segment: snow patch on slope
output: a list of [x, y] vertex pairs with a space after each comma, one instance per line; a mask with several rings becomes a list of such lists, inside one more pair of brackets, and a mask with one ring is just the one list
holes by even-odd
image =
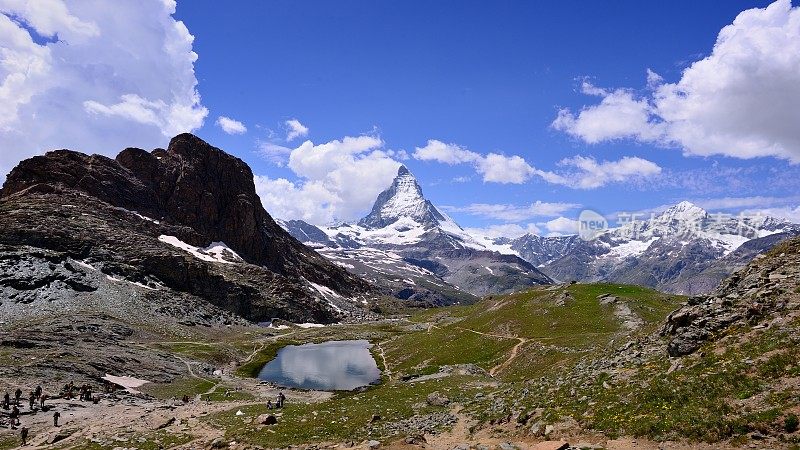
[[159, 235], [158, 240], [190, 253], [194, 257], [207, 262], [213, 262], [229, 264], [234, 264], [243, 260], [236, 252], [231, 249], [223, 242], [212, 242], [208, 247], [202, 248], [196, 247], [182, 241], [175, 236], [163, 235]]

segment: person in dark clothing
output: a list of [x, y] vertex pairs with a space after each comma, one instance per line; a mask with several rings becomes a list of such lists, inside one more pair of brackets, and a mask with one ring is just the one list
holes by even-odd
[[10, 403], [10, 396], [8, 392], [6, 392], [4, 396], [3, 405], [3, 409], [9, 409]]
[[27, 440], [29, 431], [27, 427], [22, 427], [21, 430], [20, 434], [23, 446], [27, 445]]
[[35, 402], [36, 398], [34, 390], [33, 392], [32, 390], [29, 396], [29, 409], [33, 410]]
[[19, 416], [20, 412], [17, 406], [14, 406], [10, 414], [11, 424], [12, 429], [15, 429], [17, 425], [19, 422]]
[[60, 414], [57, 410], [53, 415], [53, 421], [54, 427], [58, 427], [58, 421], [60, 417]]
[[277, 397], [277, 402], [276, 407], [279, 408], [283, 408], [285, 399], [285, 395], [281, 392], [280, 391]]
[[15, 392], [15, 402], [18, 406], [22, 395], [22, 391], [20, 388], [16, 388], [18, 389]]
[[41, 397], [42, 393], [42, 389], [41, 385], [37, 385], [34, 392], [37, 399]]

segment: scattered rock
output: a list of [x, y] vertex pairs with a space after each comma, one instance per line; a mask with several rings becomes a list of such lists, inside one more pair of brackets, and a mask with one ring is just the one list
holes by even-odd
[[612, 304], [617, 302], [618, 298], [618, 297], [615, 296], [610, 294], [602, 294], [597, 297], [598, 300], [601, 305], [607, 305]]
[[[532, 446], [530, 450], [566, 450], [571, 448], [569, 443], [562, 441], [547, 441], [539, 443]], [[576, 448], [582, 449], [584, 448], [579, 446]]]
[[413, 435], [406, 437], [404, 441], [406, 444], [415, 445], [421, 445], [427, 443], [427, 441], [424, 436], [425, 435]]
[[566, 304], [571, 302], [574, 301], [574, 297], [568, 292], [566, 291], [562, 291], [557, 297], [554, 303], [558, 306], [566, 306]]
[[72, 432], [67, 430], [61, 430], [55, 435], [50, 438], [47, 442], [49, 444], [53, 444], [61, 441], [71, 436]]
[[426, 400], [429, 405], [434, 406], [447, 406], [450, 402], [449, 398], [440, 394], [439, 392], [433, 392], [427, 396]]
[[211, 443], [211, 449], [227, 448], [228, 444], [223, 438], [219, 437], [214, 439]]
[[256, 418], [255, 423], [263, 425], [274, 425], [278, 423], [277, 417], [271, 414], [261, 414]]
[[176, 422], [176, 418], [175, 417], [171, 417], [163, 423], [157, 426], [155, 430], [160, 430], [166, 428], [170, 426]]
[[536, 421], [530, 428], [530, 434], [534, 436], [543, 436], [545, 433], [545, 424], [541, 421]]

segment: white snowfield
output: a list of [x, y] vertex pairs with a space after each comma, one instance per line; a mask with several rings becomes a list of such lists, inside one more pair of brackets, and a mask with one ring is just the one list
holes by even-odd
[[297, 326], [301, 328], [318, 328], [325, 327], [325, 325], [324, 324], [310, 323], [301, 323], [299, 324], [294, 324]]
[[127, 391], [133, 393], [140, 393], [135, 389], [145, 384], [150, 382], [150, 381], [127, 376], [114, 376], [107, 373], [102, 379], [122, 387]]
[[196, 247], [186, 243], [174, 236], [164, 235], [159, 235], [158, 240], [190, 253], [193, 256], [203, 261], [229, 264], [233, 264], [244, 261], [236, 252], [231, 249], [223, 242], [212, 242], [208, 247], [202, 248]]

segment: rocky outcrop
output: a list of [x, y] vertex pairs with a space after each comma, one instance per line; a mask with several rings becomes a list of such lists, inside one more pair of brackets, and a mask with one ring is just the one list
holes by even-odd
[[788, 320], [789, 316], [796, 316], [800, 309], [800, 239], [796, 238], [780, 244], [768, 253], [757, 257], [748, 266], [732, 275], [724, 281], [709, 295], [690, 298], [686, 305], [669, 315], [661, 333], [669, 338], [667, 349], [670, 356], [681, 356], [693, 353], [707, 341], [720, 336], [727, 330], [735, 326], [768, 326], [772, 320]]
[[[64, 150], [55, 151], [23, 161], [10, 173], [0, 193], [0, 244], [15, 248], [23, 245], [56, 253], [65, 258], [86, 262], [109, 276], [132, 282], [191, 294], [256, 322], [277, 317], [295, 321], [328, 322], [361, 315], [360, 299], [373, 294], [369, 284], [329, 262], [287, 234], [263, 208], [256, 193], [250, 168], [242, 161], [192, 135], [184, 133], [172, 139], [168, 148], [149, 152], [133, 148], [123, 150], [116, 159]], [[19, 276], [0, 278], [0, 285], [23, 293], [11, 285], [24, 283]], [[41, 297], [42, 290], [29, 290], [18, 298]], [[14, 265], [12, 248], [0, 261]], [[63, 271], [50, 275], [66, 279], [62, 283], [73, 280]], [[233, 261], [228, 261], [213, 252], [222, 252]]]

